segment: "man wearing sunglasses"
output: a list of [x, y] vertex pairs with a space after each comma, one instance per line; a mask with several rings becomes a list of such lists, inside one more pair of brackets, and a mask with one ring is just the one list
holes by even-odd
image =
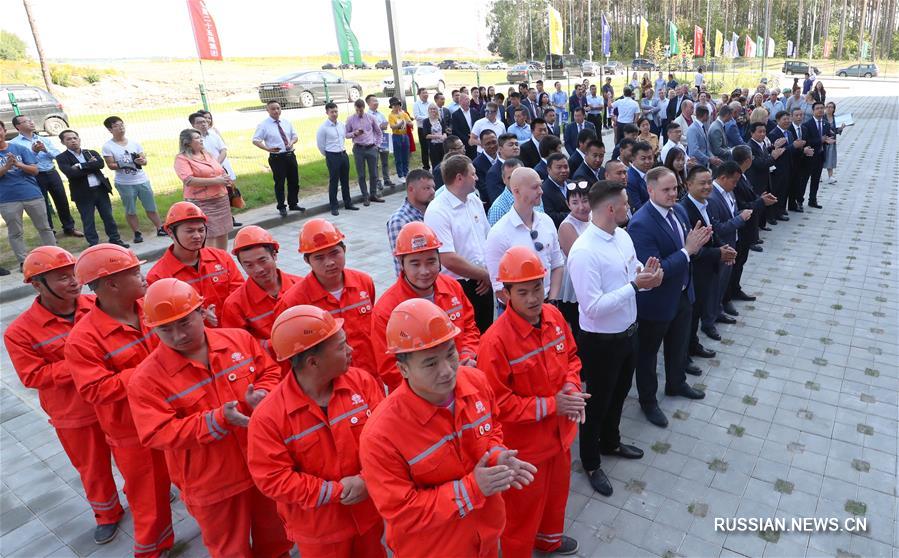
[[557, 231], [551, 217], [534, 209], [542, 203], [542, 184], [538, 174], [532, 169], [523, 167], [514, 170], [511, 175], [509, 188], [515, 198], [512, 209], [501, 218], [490, 230], [487, 236], [485, 256], [490, 277], [501, 308], [506, 304], [506, 297], [502, 283], [497, 280], [499, 261], [511, 246], [527, 246], [536, 251], [547, 271], [544, 283], [544, 295], [550, 302], [558, 299], [564, 271], [564, 258], [559, 244]]

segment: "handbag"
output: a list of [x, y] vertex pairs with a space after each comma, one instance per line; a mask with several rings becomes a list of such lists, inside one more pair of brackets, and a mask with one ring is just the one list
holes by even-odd
[[233, 187], [227, 187], [228, 194], [230, 206], [233, 208], [241, 209], [245, 207], [245, 202], [239, 189], [235, 186]]

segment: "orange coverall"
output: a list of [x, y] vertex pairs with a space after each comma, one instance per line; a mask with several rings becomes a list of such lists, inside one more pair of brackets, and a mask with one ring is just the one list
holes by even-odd
[[148, 447], [164, 451], [173, 482], [179, 487], [183, 501], [200, 526], [205, 546], [212, 556], [221, 558], [286, 556], [292, 546], [286, 537], [273, 502], [260, 494], [253, 484], [246, 463], [247, 429], [229, 424], [223, 414], [225, 403], [237, 400], [240, 413], [250, 416], [252, 410], [244, 399], [248, 385], [271, 392], [281, 378], [281, 369], [268, 356], [248, 332], [236, 329], [215, 329], [206, 327], [209, 367], [187, 358], [162, 343], [137, 367], [127, 388], [130, 405], [141, 441]]
[[163, 255], [152, 267], [146, 275], [147, 284], [151, 284], [162, 278], [176, 278], [193, 286], [204, 299], [203, 305], [205, 309], [214, 304], [216, 315], [219, 319], [219, 327], [222, 327], [221, 322], [222, 309], [225, 301], [229, 295], [244, 283], [244, 278], [236, 264], [229, 253], [219, 249], [210, 247], [200, 248], [198, 268], [181, 263], [173, 253], [173, 247], [170, 246]]
[[360, 474], [358, 448], [360, 434], [373, 410], [384, 398], [383, 389], [368, 372], [353, 367], [334, 380], [333, 392], [325, 413], [301, 388], [292, 372], [257, 408], [249, 427], [249, 466], [255, 482], [263, 493], [276, 501], [280, 516], [284, 519], [290, 539], [296, 542], [303, 558], [335, 557], [350, 558], [364, 557], [377, 558], [386, 556], [380, 541], [384, 526], [370, 498], [349, 506], [341, 504], [342, 478]]
[[376, 294], [372, 278], [366, 273], [345, 267], [344, 272], [344, 288], [339, 302], [332, 294], [325, 290], [312, 271], [283, 295], [276, 306], [275, 316], [296, 305], [312, 305], [327, 311], [335, 317], [345, 319], [343, 327], [346, 334], [348, 344], [353, 348], [352, 365], [366, 371], [375, 376], [377, 372], [371, 337], [372, 329], [372, 320], [371, 316]]
[[544, 303], [539, 327], [534, 327], [511, 308], [507, 308], [482, 337], [479, 365], [485, 372], [495, 393], [506, 444], [519, 451], [518, 458], [536, 465], [538, 471], [533, 482], [522, 490], [509, 490], [503, 493], [507, 511], [507, 523], [501, 539], [504, 556], [530, 558], [533, 549], [550, 553], [560, 546], [570, 479], [570, 448], [577, 431], [577, 423], [564, 416], [557, 415], [555, 395], [568, 383], [579, 391], [581, 363], [577, 355], [577, 346], [567, 323], [558, 309]]
[[[386, 334], [386, 324], [394, 308], [402, 302], [419, 297], [402, 274], [393, 285], [384, 292], [374, 307], [373, 316], [372, 339], [375, 357], [378, 363], [377, 372], [382, 382], [392, 391], [402, 383], [403, 379], [396, 365], [396, 356], [387, 353]], [[461, 359], [477, 357], [480, 333], [475, 323], [473, 307], [458, 282], [440, 273], [435, 280], [433, 302], [444, 310], [453, 323], [463, 331], [455, 337], [455, 343]]]
[[420, 556], [497, 557], [499, 537], [506, 520], [505, 505], [500, 494], [485, 497], [475, 481], [473, 469], [486, 452], [490, 453], [489, 466], [495, 465], [499, 453], [505, 449], [493, 393], [483, 373], [477, 369], [459, 366], [453, 409], [435, 406], [415, 394], [406, 381], [390, 395], [371, 418], [361, 437], [360, 453], [363, 475], [370, 495], [387, 526], [387, 544], [398, 558]]
[[94, 306], [72, 329], [66, 342], [65, 357], [79, 394], [93, 406], [119, 469], [125, 481], [124, 488], [134, 520], [135, 556], [153, 557], [172, 547], [173, 537], [169, 499], [170, 481], [163, 453], [141, 446], [128, 404], [126, 389], [134, 370], [157, 345], [159, 339], [141, 322], [139, 330], [115, 320], [98, 306]]
[[[111, 452], [92, 406], [83, 400], [76, 390], [64, 354], [65, 342], [74, 322], [51, 313], [35, 298], [33, 304], [10, 324], [4, 335], [5, 345], [12, 363], [24, 386], [37, 389], [41, 407], [47, 414], [70, 461], [78, 471], [86, 496], [98, 525], [117, 523], [124, 514], [113, 477], [111, 463]], [[81, 295], [77, 300], [74, 323], [84, 317], [94, 305], [95, 295]]]
[[270, 339], [272, 325], [276, 317], [275, 308], [279, 300], [292, 286], [300, 281], [300, 277], [278, 270], [281, 286], [277, 297], [272, 297], [257, 284], [253, 279], [249, 279], [230, 294], [226, 299], [221, 309], [220, 327], [244, 329], [261, 341]]

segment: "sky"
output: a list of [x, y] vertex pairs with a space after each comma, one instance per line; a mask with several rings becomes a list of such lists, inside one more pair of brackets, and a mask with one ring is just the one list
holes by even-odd
[[[73, 3], [66, 1], [66, 10], [59, 10], [64, 0], [31, 0], [32, 10], [38, 25], [45, 54], [50, 59], [94, 59], [162, 57], [185, 58], [196, 56], [196, 52], [185, 0], [83, 0]], [[319, 55], [338, 51], [330, 0], [295, 0], [284, 2], [271, 2], [227, 0], [205, 0], [215, 20], [224, 57]], [[483, 0], [394, 0], [400, 48], [405, 51], [452, 47], [485, 51], [489, 40], [484, 22], [486, 11]], [[385, 0], [354, 0], [351, 24], [364, 55], [369, 52], [386, 53], [388, 49]], [[4, 1], [3, 16], [0, 20], [0, 29], [15, 33], [29, 45], [29, 55], [37, 57], [22, 1]]]

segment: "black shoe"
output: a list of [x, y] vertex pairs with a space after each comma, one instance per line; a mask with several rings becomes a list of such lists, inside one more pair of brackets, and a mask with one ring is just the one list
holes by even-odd
[[287, 209], [282, 207], [278, 209], [279, 214], [281, 218], [286, 218], [288, 215]]
[[134, 236], [133, 242], [136, 244], [138, 243], [142, 243], [144, 240], [142, 235], [139, 231], [135, 231]]
[[10, 271], [8, 269], [0, 267], [0, 276], [6, 276], [10, 275]]
[[688, 363], [685, 367], [685, 373], [695, 376], [699, 376], [702, 374], [702, 370], [699, 367], [692, 363]]
[[785, 221], [785, 222], [790, 220], [788, 216], [786, 215], [781, 215], [777, 217], [778, 222], [779, 221]]
[[94, 540], [97, 545], [107, 544], [114, 539], [118, 531], [118, 526], [117, 522], [112, 524], [105, 524], [97, 525], [94, 531]]
[[384, 180], [384, 186], [389, 187], [396, 185], [388, 178]]
[[[799, 205], [796, 207], [791, 209], [791, 211], [798, 213], [804, 213], [804, 210], [802, 206], [800, 205]], [[811, 206], [812, 204], [810, 203], [809, 205]]]
[[243, 223], [239, 222], [237, 222], [232, 216], [232, 223], [233, 227], [242, 227], [243, 225]]
[[331, 214], [334, 216], [338, 216], [339, 214], [339, 213], [338, 209], [334, 208], [335, 209], [331, 209]]
[[823, 207], [815, 201], [811, 201], [808, 203], [808, 207], [819, 209], [822, 209]]
[[[750, 302], [754, 301], [758, 298], [747, 294], [741, 290], [737, 290], [732, 296], [732, 300], [745, 301]], [[733, 314], [736, 315], [738, 314]]]
[[696, 390], [685, 382], [680, 387], [672, 389], [665, 387], [665, 392], [666, 396], [679, 396], [691, 399], [703, 399], [706, 395], [703, 391]]
[[[769, 227], [763, 225], [759, 225], [759, 230], [766, 231], [770, 231], [773, 230]], [[769, 224], [771, 224], [770, 221]]]
[[616, 449], [609, 451], [601, 451], [601, 455], [611, 455], [620, 457], [626, 459], [641, 459], [644, 455], [644, 451], [634, 445], [620, 444]]
[[716, 341], [720, 341], [722, 338], [720, 334], [717, 329], [713, 326], [702, 326], [701, 331], [708, 337]]
[[353, 211], [357, 211], [360, 209], [356, 206], [351, 204], [345, 204], [344, 208], [347, 210]]
[[606, 497], [611, 496], [613, 492], [612, 486], [607, 476], [601, 469], [598, 469], [588, 474], [588, 478], [591, 485], [595, 491]]
[[767, 221], [769, 225], [774, 226], [778, 225], [778, 221], [776, 218], [772, 218]]
[[659, 427], [664, 428], [668, 426], [668, 420], [656, 403], [651, 406], [643, 407], [642, 409], [644, 414], [649, 422]]
[[729, 324], [734, 324], [737, 322], [736, 319], [726, 314], [722, 314], [716, 318], [716, 323]]
[[369, 198], [365, 198], [363, 201], [363, 206], [368, 207], [370, 206], [370, 200]]
[[[698, 344], [690, 348], [689, 352], [689, 356], [693, 356], [701, 358], [713, 358], [716, 356], [716, 352], [712, 350], [706, 348], [700, 344]], [[717, 335], [717, 331], [715, 329], [714, 333]], [[720, 335], [718, 335], [718, 340], [720, 340]]]
[[764, 239], [759, 238], [755, 240], [753, 244], [758, 245], [764, 244]]
[[374, 195], [373, 195], [369, 198], [371, 202], [376, 203], [385, 203], [384, 199], [378, 196]]
[[113, 244], [118, 245], [124, 248], [128, 248], [131, 246], [122, 240], [121, 239], [117, 239], [113, 240], [111, 239], [110, 238], [109, 243]]
[[158, 237], [165, 237], [169, 236], [168, 234], [163, 227], [158, 227], [156, 233]]
[[83, 238], [84, 234], [76, 229], [72, 228], [74, 229], [65, 229], [64, 231], [64, 235], [66, 236], [79, 238]]
[[792, 203], [788, 205], [787, 209], [790, 211], [797, 211], [797, 207], [799, 207], [794, 203]]
[[728, 302], [723, 303], [723, 307], [724, 313], [733, 316], [739, 316], [739, 312], [736, 310], [731, 301], [726, 301]]
[[752, 251], [758, 252], [762, 252], [764, 251], [762, 247], [761, 246], [757, 244], [753, 244], [748, 248]]
[[561, 543], [559, 547], [552, 552], [552, 554], [563, 555], [572, 555], [577, 553], [579, 549], [579, 545], [576, 539], [563, 535], [561, 537]]

